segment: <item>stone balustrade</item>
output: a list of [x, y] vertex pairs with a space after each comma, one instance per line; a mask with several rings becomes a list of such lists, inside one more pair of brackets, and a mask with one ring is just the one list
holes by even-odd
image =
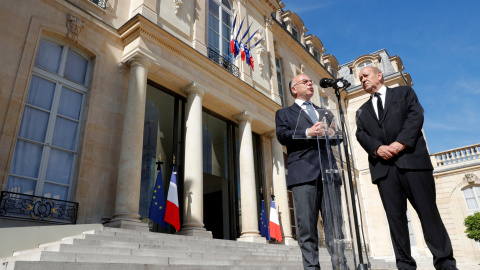
[[434, 167], [440, 167], [452, 165], [467, 165], [473, 162], [473, 163], [480, 162], [480, 144], [476, 144], [474, 145], [466, 146], [436, 153], [430, 155], [432, 162]]

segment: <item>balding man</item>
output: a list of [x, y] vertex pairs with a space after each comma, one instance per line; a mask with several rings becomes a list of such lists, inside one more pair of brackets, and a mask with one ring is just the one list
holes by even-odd
[[407, 86], [401, 86], [393, 88], [385, 87], [382, 71], [375, 67], [365, 67], [360, 71], [359, 78], [365, 92], [371, 95], [370, 100], [363, 104], [357, 112], [357, 127], [356, 136], [358, 141], [368, 154], [369, 166], [373, 183], [377, 185], [387, 217], [398, 269], [417, 269], [416, 263], [411, 254], [407, 215], [407, 198], [418, 214], [423, 230], [426, 243], [433, 255], [435, 268], [445, 270], [456, 269], [456, 262], [454, 258], [451, 242], [441, 218], [436, 203], [435, 181], [432, 174], [433, 168], [422, 131], [423, 121], [423, 110], [413, 89]]
[[[320, 269], [319, 258], [318, 221], [320, 209], [322, 216], [326, 244], [331, 257], [333, 269], [348, 270], [344, 253], [344, 245], [334, 246], [334, 229], [337, 229], [337, 239], [344, 239], [340, 228], [334, 228], [334, 223], [342, 225], [340, 194], [341, 179], [338, 174], [331, 176], [332, 181], [329, 187], [333, 188], [332, 194], [327, 194], [332, 198], [330, 203], [338, 207], [336, 213], [331, 213], [326, 217], [325, 205], [323, 199], [323, 187], [321, 169], [319, 163], [319, 155], [327, 165], [329, 159], [335, 163], [335, 159], [331, 151], [327, 151], [326, 140], [321, 138], [318, 146], [316, 136], [324, 136], [326, 132], [330, 136], [335, 133], [334, 128], [333, 115], [330, 111], [312, 104], [310, 100], [314, 94], [313, 82], [307, 75], [302, 74], [293, 78], [289, 85], [291, 94], [295, 97], [295, 102], [292, 106], [278, 110], [276, 114], [276, 133], [278, 141], [287, 148], [288, 160], [288, 173], [286, 181], [288, 188], [292, 190], [299, 246], [302, 252], [303, 263], [304, 269]], [[293, 139], [294, 135], [304, 135], [303, 139]], [[333, 145], [334, 140], [330, 140]]]

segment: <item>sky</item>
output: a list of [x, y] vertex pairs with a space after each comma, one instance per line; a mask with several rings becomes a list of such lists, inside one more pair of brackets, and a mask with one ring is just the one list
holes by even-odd
[[424, 131], [430, 152], [435, 153], [456, 148], [480, 143], [480, 0], [402, 0], [281, 0], [285, 4], [284, 11], [290, 10], [301, 18], [307, 29], [307, 34], [313, 34], [321, 40], [328, 54], [335, 55], [340, 65], [354, 60], [360, 56], [384, 49], [392, 56], [398, 55], [402, 61], [406, 72], [410, 74], [413, 82], [413, 87], [425, 111]]

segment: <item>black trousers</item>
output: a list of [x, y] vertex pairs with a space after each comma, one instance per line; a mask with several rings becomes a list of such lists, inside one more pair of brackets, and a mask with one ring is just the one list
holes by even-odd
[[407, 208], [407, 198], [419, 216], [423, 232], [425, 241], [433, 256], [433, 261], [435, 269], [456, 269], [456, 262], [453, 256], [453, 252], [451, 242], [440, 215], [436, 203], [436, 194], [434, 178], [431, 170], [402, 170], [393, 165], [389, 169], [387, 176], [377, 182], [377, 185], [380, 195], [387, 217], [398, 269], [416, 269], [416, 263], [411, 254], [408, 226], [408, 222], [406, 214]]
[[[339, 239], [344, 239], [343, 233], [341, 229], [343, 221], [341, 213], [341, 192], [340, 185], [333, 184], [325, 187], [329, 194], [323, 194], [324, 190], [321, 179], [319, 178], [316, 186], [315, 181], [291, 187], [292, 191], [297, 229], [298, 240], [302, 255], [304, 269], [320, 269], [319, 256], [318, 219], [320, 211], [321, 213], [323, 222], [326, 245], [328, 251], [331, 257], [332, 269], [349, 270], [344, 253], [345, 246], [343, 242], [335, 246], [333, 237], [335, 229]], [[329, 200], [332, 205], [336, 206], [336, 211], [327, 210], [326, 205], [323, 201], [324, 196]]]

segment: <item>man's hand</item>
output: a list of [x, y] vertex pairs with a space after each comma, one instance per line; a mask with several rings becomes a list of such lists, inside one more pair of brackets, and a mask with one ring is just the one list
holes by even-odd
[[380, 146], [377, 150], [377, 155], [382, 158], [386, 160], [390, 159], [391, 158], [401, 152], [406, 146], [406, 144], [403, 144], [398, 142], [394, 142], [389, 145], [384, 145]]
[[[324, 122], [316, 122], [313, 126], [307, 129], [307, 132], [308, 136], [314, 137], [315, 136], [321, 136], [325, 135], [325, 130], [326, 126]], [[329, 132], [329, 136], [331, 132], [331, 130], [330, 129]]]
[[403, 144], [398, 142], [394, 142], [390, 144], [390, 147], [394, 150], [396, 154], [400, 153], [406, 146], [406, 144]]
[[390, 147], [392, 146], [382, 145], [377, 150], [377, 155], [385, 160], [388, 160], [396, 155], [397, 153], [394, 148]]

